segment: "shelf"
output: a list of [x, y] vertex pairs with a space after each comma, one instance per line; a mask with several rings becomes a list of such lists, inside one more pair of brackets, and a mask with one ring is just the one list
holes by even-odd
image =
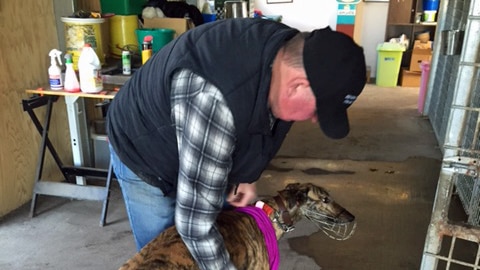
[[388, 12], [385, 35], [385, 41], [388, 41], [393, 38], [398, 38], [402, 35], [405, 35], [408, 40], [409, 38], [409, 47], [403, 54], [401, 63], [401, 67], [409, 68], [413, 53], [412, 52], [414, 41], [417, 35], [424, 32], [429, 32], [431, 41], [435, 40], [437, 22], [430, 22], [420, 21], [423, 17], [423, 0], [400, 0], [396, 1], [389, 1]]
[[429, 26], [437, 26], [437, 22], [423, 22], [419, 23], [414, 24], [416, 25]]
[[419, 23], [389, 23], [386, 25], [391, 26], [430, 26], [435, 27], [437, 24], [437, 22], [423, 22]]
[[413, 23], [387, 23], [388, 26], [412, 26], [416, 24]]

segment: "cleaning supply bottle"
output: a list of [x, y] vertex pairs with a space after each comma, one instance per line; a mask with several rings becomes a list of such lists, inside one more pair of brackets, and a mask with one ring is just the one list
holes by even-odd
[[[63, 89], [63, 85], [62, 74], [60, 66], [62, 65], [61, 57], [60, 57], [62, 52], [56, 49], [52, 49], [49, 53], [49, 55], [51, 59], [51, 64], [49, 68], [48, 69], [50, 88], [53, 90], [61, 90]], [[57, 62], [58, 59], [58, 64]]]
[[126, 50], [123, 50], [122, 53], [122, 74], [125, 75], [131, 75], [131, 58], [130, 51]]
[[103, 79], [101, 75], [101, 66], [100, 61], [94, 50], [90, 44], [86, 43], [82, 49], [79, 57], [78, 64], [79, 74], [80, 88], [82, 92], [89, 93], [97, 93], [103, 91]]
[[142, 45], [142, 64], [145, 64], [152, 54], [152, 44], [153, 36], [149, 35], [147, 35], [146, 37], [145, 35]]
[[77, 76], [73, 67], [72, 56], [71, 54], [65, 54], [65, 65], [66, 67], [64, 85], [64, 90], [68, 92], [80, 92], [80, 87], [79, 82], [77, 78]]

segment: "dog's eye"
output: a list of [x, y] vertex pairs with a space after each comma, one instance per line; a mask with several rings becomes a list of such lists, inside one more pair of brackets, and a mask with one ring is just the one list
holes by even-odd
[[325, 203], [330, 203], [330, 199], [327, 197], [323, 198], [322, 197], [322, 202]]

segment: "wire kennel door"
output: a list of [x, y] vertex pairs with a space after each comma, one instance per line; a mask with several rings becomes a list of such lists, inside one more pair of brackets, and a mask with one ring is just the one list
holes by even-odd
[[[465, 34], [453, 96], [444, 142], [444, 156], [430, 223], [426, 238], [421, 268], [423, 270], [444, 269], [448, 270], [465, 269], [471, 269], [480, 270], [480, 129], [480, 0], [471, 0], [465, 24]], [[455, 221], [450, 218], [452, 202], [457, 197], [467, 216], [467, 220]], [[446, 2], [440, 9], [446, 9]]]

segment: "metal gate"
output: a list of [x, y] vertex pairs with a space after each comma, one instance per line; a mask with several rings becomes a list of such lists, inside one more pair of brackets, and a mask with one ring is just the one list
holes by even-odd
[[[441, 269], [480, 269], [480, 114], [480, 0], [442, 0], [439, 17], [443, 18], [437, 27], [436, 38], [440, 37], [440, 41], [435, 45], [431, 71], [433, 75], [428, 88], [430, 92], [427, 97], [426, 109], [440, 145], [443, 145], [444, 156], [430, 223], [426, 238], [421, 268], [422, 270]], [[465, 213], [465, 218], [457, 220], [452, 217], [452, 200], [458, 200]]]

